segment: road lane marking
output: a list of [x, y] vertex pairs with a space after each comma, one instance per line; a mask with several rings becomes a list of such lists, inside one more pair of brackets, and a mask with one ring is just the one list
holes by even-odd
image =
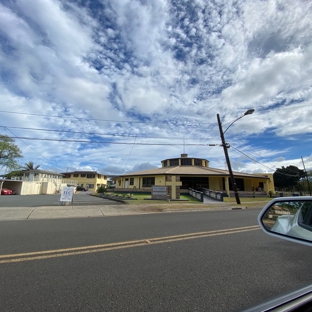
[[0, 264], [22, 262], [26, 261], [39, 260], [61, 257], [94, 253], [129, 248], [138, 247], [156, 244], [160, 244], [173, 242], [192, 239], [224, 235], [240, 233], [261, 229], [257, 224], [256, 226], [252, 226], [233, 228], [229, 229], [199, 232], [177, 235], [154, 238], [145, 239], [113, 243], [97, 245], [79, 247], [33, 252], [22, 253], [14, 254], [0, 255]]

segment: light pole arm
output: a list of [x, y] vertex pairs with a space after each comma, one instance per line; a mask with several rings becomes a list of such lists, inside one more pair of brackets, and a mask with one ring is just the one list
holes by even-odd
[[[220, 135], [225, 156], [229, 172], [231, 180], [232, 186], [235, 196], [237, 204], [241, 204], [235, 181], [233, 172], [231, 166], [230, 159], [228, 153], [228, 148], [226, 142], [225, 143], [224, 133], [222, 129], [222, 126], [219, 114], [217, 114], [218, 123], [219, 127]], [[244, 116], [241, 116], [232, 123], [226, 130], [237, 120], [243, 117]]]
[[223, 133], [223, 134], [237, 121], [245, 116], [246, 115], [243, 115], [239, 117], [232, 122], [226, 129]]
[[233, 121], [231, 123], [226, 129], [223, 133], [223, 134], [237, 121], [247, 115], [254, 114], [252, 113], [256, 110], [252, 109], [248, 109], [244, 114]]

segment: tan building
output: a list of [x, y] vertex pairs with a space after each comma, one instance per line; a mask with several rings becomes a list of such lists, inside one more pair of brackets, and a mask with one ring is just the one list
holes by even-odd
[[65, 179], [71, 179], [76, 181], [78, 183], [75, 185], [83, 187], [89, 190], [90, 191], [96, 192], [97, 189], [101, 186], [105, 187], [107, 184], [107, 178], [108, 177], [103, 174], [98, 173], [95, 171], [75, 171], [71, 172], [68, 172], [62, 173]]
[[[188, 192], [189, 188], [201, 191], [203, 187], [213, 191], [224, 192], [231, 197], [232, 187], [230, 180], [230, 176], [228, 171], [209, 167], [209, 161], [205, 159], [195, 158], [190, 157], [186, 154], [182, 154], [180, 158], [165, 159], [161, 162], [163, 167], [154, 169], [136, 172], [131, 172], [115, 178], [117, 191], [151, 191], [152, 186], [167, 186], [171, 199], [180, 199], [180, 192]], [[256, 191], [268, 193], [270, 190], [274, 190], [273, 174], [251, 174], [238, 172], [234, 172], [235, 181], [240, 194], [249, 193]]]
[[41, 195], [51, 194], [55, 194], [60, 192], [64, 186], [71, 185], [76, 185], [77, 181], [63, 179], [63, 175], [59, 173], [38, 169], [33, 170], [21, 170], [19, 176], [14, 176], [10, 179], [6, 179], [0, 180], [0, 188], [6, 188], [10, 189], [15, 190], [17, 194], [22, 195], [36, 195], [43, 194]]

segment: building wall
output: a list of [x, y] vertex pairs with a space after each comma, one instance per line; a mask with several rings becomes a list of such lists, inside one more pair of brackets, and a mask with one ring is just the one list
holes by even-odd
[[274, 192], [275, 188], [273, 176], [273, 173], [268, 173], [260, 174], [262, 173], [256, 175], [262, 175], [269, 178], [269, 179], [266, 180], [266, 183], [264, 191], [269, 192], [271, 190], [273, 190]]
[[138, 189], [151, 188], [149, 187], [143, 187], [143, 178], [155, 178], [155, 182], [154, 185], [162, 186], [166, 185], [166, 180], [164, 175], [158, 175], [156, 176], [133, 176], [121, 177], [116, 180], [116, 189]]
[[17, 194], [22, 195], [55, 194], [60, 192], [64, 186], [71, 185], [79, 185], [83, 184], [84, 188], [88, 183], [88, 185], [93, 184], [93, 188], [89, 187], [90, 191], [95, 191], [99, 186], [107, 184], [107, 180], [104, 175], [100, 175], [100, 179], [96, 173], [95, 178], [84, 178], [78, 177], [74, 179], [73, 174], [69, 175], [72, 179], [63, 179], [62, 175], [50, 173], [27, 172], [22, 175], [24, 176], [17, 177], [13, 177], [12, 180], [4, 182], [7, 186], [7, 188], [15, 190]]
[[223, 178], [221, 177], [209, 177], [209, 189], [219, 191], [219, 190], [223, 190]]
[[76, 185], [76, 181], [72, 180], [65, 180], [60, 176], [56, 175], [52, 175], [40, 174], [35, 175], [31, 175], [18, 177], [14, 177], [14, 180], [6, 181], [5, 184], [7, 187], [16, 191], [18, 195], [24, 195], [55, 194], [60, 192], [64, 186], [71, 185]]
[[260, 178], [250, 179], [251, 190], [250, 188], [248, 191], [251, 191], [253, 188], [256, 192], [259, 185], [260, 187], [262, 183], [263, 184], [263, 188], [262, 190], [268, 193], [271, 190], [275, 190], [274, 182], [273, 178], [273, 174], [270, 174], [267, 173], [263, 174], [256, 174], [259, 175], [264, 175], [262, 176], [270, 178], [268, 179], [262, 179]]
[[254, 189], [258, 186], [260, 181], [259, 180], [258, 178], [256, 182], [254, 179], [245, 179], [244, 181], [245, 191], [247, 191], [251, 192], [253, 189], [254, 186]]
[[[143, 185], [143, 178], [148, 177], [154, 177], [155, 181], [154, 185], [162, 186], [169, 186], [171, 181], [168, 177], [179, 177], [177, 181], [181, 181], [179, 176], [157, 175], [154, 176], [132, 176], [121, 177], [116, 180], [116, 189], [139, 189], [144, 190]], [[264, 178], [240, 178], [244, 180], [244, 191], [250, 192], [254, 189], [256, 192], [258, 185], [263, 185], [262, 190], [267, 193], [271, 190], [274, 190], [273, 174], [263, 174]], [[223, 181], [224, 177], [220, 176], [207, 177], [209, 180], [209, 189], [217, 191], [225, 191], [230, 197], [230, 184], [229, 177], [225, 177], [225, 190], [224, 188]], [[173, 195], [172, 200], [175, 196], [179, 197], [179, 192], [177, 191], [175, 192], [176, 187], [174, 185], [174, 190], [170, 190]], [[269, 179], [266, 178], [269, 177]]]
[[[262, 175], [265, 177], [269, 176], [270, 179], [252, 178], [242, 178], [244, 181], [244, 191], [249, 192], [253, 191], [253, 190], [257, 191], [258, 186], [263, 184], [263, 188], [262, 191], [268, 192], [273, 189], [274, 191], [274, 186], [273, 175], [271, 174], [266, 174]], [[214, 190], [223, 190], [223, 178], [221, 177], [210, 177], [209, 180], [209, 189]], [[230, 177], [226, 177], [226, 182], [230, 183], [229, 178]]]
[[66, 183], [62, 183], [62, 181], [59, 182], [60, 183], [55, 183], [51, 181], [50, 182], [38, 181], [23, 181], [20, 193], [18, 191], [18, 194], [23, 195], [40, 195], [40, 194], [44, 195], [51, 194], [55, 194], [61, 192], [62, 188], [68, 184], [64, 181]]
[[[70, 179], [74, 179], [77, 183], [77, 185], [87, 188], [91, 191], [95, 191], [94, 192], [101, 186], [107, 186], [107, 179], [104, 175], [100, 174], [94, 174], [94, 179], [93, 177], [89, 178], [88, 179], [87, 174], [92, 174], [94, 173], [87, 172], [85, 173], [78, 173], [76, 174], [72, 173], [66, 174], [66, 178]], [[85, 175], [86, 176], [81, 176], [81, 175]], [[100, 179], [99, 177], [100, 175]]]
[[42, 182], [28, 181], [24, 181], [22, 185], [21, 195], [37, 195], [41, 194], [41, 188]]

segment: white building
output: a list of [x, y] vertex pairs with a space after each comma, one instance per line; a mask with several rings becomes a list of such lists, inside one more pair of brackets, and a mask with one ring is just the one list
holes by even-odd
[[22, 170], [21, 175], [12, 177], [11, 179], [4, 179], [0, 180], [0, 190], [3, 188], [7, 188], [13, 190], [15, 190], [17, 194], [21, 195], [50, 194], [54, 194], [60, 192], [63, 187], [69, 185], [77, 186], [77, 181], [73, 180], [63, 179], [63, 175], [59, 173], [43, 170], [37, 169], [35, 170]]

